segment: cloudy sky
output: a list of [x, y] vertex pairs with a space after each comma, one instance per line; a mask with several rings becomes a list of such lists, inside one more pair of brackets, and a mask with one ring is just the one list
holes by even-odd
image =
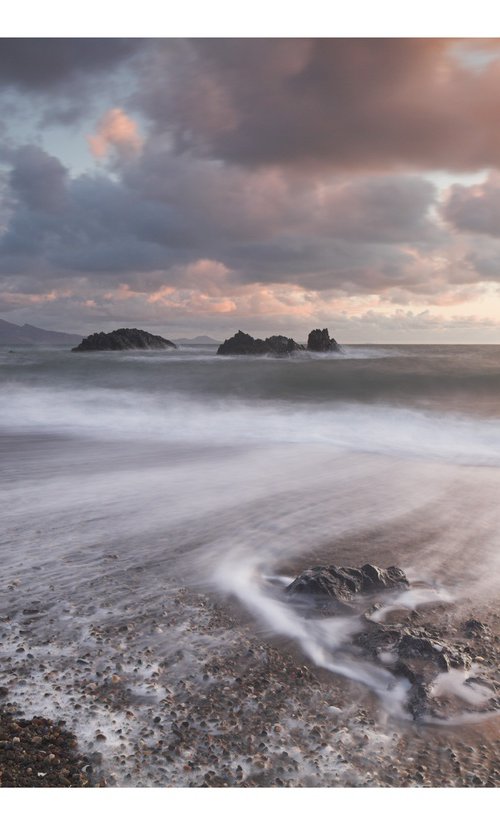
[[418, 39], [60, 39], [3, 39], [0, 53], [0, 318], [85, 334], [126, 325], [142, 327], [171, 337], [206, 333], [222, 339], [240, 328], [254, 334], [285, 333], [302, 340], [313, 326], [326, 326], [342, 342], [500, 342], [500, 40]]

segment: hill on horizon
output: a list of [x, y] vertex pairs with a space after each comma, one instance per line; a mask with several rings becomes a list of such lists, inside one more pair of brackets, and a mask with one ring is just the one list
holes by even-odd
[[65, 345], [71, 346], [78, 344], [81, 340], [82, 336], [77, 334], [73, 334], [43, 329], [29, 324], [19, 325], [0, 319], [0, 346], [22, 346]]
[[219, 345], [221, 342], [214, 339], [209, 336], [204, 335], [200, 335], [193, 338], [174, 338], [175, 342], [182, 345]]

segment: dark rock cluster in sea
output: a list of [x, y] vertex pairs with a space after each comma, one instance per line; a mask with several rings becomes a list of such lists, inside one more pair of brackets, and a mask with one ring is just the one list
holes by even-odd
[[329, 333], [327, 328], [323, 329], [324, 330], [315, 329], [310, 332], [308, 337], [307, 350], [317, 352], [322, 352], [335, 351], [341, 349], [334, 338], [330, 338]]
[[239, 330], [236, 334], [219, 346], [216, 354], [223, 355], [263, 355], [267, 354], [280, 355], [287, 355], [297, 351], [304, 350], [303, 345], [298, 344], [291, 338], [279, 335], [272, 336], [264, 340], [260, 339], [255, 339], [250, 335]]
[[136, 349], [160, 349], [177, 348], [175, 344], [169, 340], [157, 335], [154, 335], [146, 331], [133, 328], [121, 328], [108, 333], [100, 332], [92, 334], [84, 338], [80, 344], [72, 349], [73, 352], [105, 351], [110, 350], [114, 351]]
[[397, 567], [379, 568], [368, 563], [359, 568], [328, 566], [317, 566], [304, 571], [287, 586], [285, 593], [300, 609], [330, 615], [344, 615], [348, 612], [357, 614], [362, 626], [353, 639], [357, 653], [361, 652], [376, 664], [383, 665], [392, 676], [407, 680], [406, 709], [414, 720], [445, 718], [461, 709], [459, 704], [455, 707], [436, 690], [436, 681], [445, 674], [462, 682], [466, 690], [483, 692], [483, 710], [496, 711], [500, 708], [500, 686], [494, 678], [476, 674], [472, 663], [479, 660], [468, 640], [480, 640], [486, 637], [487, 629], [483, 623], [474, 619], [467, 620], [461, 628], [454, 629], [452, 638], [446, 621], [443, 616], [442, 626], [424, 626], [420, 613], [414, 610], [392, 621], [384, 619], [388, 613], [398, 613], [396, 605], [388, 610], [379, 604], [373, 604], [372, 597], [381, 592], [392, 589], [409, 589], [410, 585], [404, 572]]
[[233, 336], [220, 345], [217, 351], [218, 355], [265, 355], [286, 356], [296, 352], [305, 350], [317, 352], [337, 351], [341, 348], [334, 339], [330, 337], [327, 329], [321, 330], [317, 329], [310, 332], [307, 347], [298, 343], [292, 338], [281, 335], [274, 335], [264, 339], [256, 339], [240, 330]]

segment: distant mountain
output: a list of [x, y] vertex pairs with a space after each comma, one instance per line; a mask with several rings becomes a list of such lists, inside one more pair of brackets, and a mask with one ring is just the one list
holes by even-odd
[[177, 344], [184, 345], [219, 345], [220, 342], [210, 337], [205, 335], [200, 335], [202, 336], [197, 336], [191, 339], [187, 338], [181, 338], [175, 339]]
[[28, 324], [20, 325], [16, 324], [0, 319], [0, 346], [47, 346], [66, 345], [71, 346], [79, 343], [81, 339], [80, 335], [66, 333], [42, 329]]

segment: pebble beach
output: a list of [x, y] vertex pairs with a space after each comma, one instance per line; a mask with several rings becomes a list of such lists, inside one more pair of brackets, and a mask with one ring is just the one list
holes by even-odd
[[[2, 655], [2, 706], [0, 742], [0, 780], [2, 787], [352, 787], [497, 787], [500, 780], [500, 761], [497, 743], [500, 726], [498, 715], [455, 726], [403, 724], [387, 718], [373, 696], [363, 688], [309, 666], [297, 652], [279, 640], [269, 640], [251, 624], [241, 626], [241, 612], [230, 605], [216, 605], [197, 594], [181, 589], [177, 595], [185, 607], [205, 613], [205, 633], [215, 644], [211, 652], [198, 662], [185, 662], [181, 648], [168, 660], [157, 662], [146, 649], [140, 659], [130, 660], [119, 653], [120, 641], [133, 634], [133, 626], [94, 628], [99, 661], [87, 651], [71, 668], [71, 678], [62, 661], [49, 669], [41, 657], [32, 655], [24, 634], [25, 657], [15, 667]], [[486, 643], [473, 643], [475, 659], [494, 661], [499, 645], [488, 636]], [[32, 710], [51, 702], [62, 718], [52, 721], [31, 714]], [[232, 641], [230, 648], [218, 653], [215, 643], [229, 631]], [[105, 646], [110, 658], [103, 667], [102, 652]]]

